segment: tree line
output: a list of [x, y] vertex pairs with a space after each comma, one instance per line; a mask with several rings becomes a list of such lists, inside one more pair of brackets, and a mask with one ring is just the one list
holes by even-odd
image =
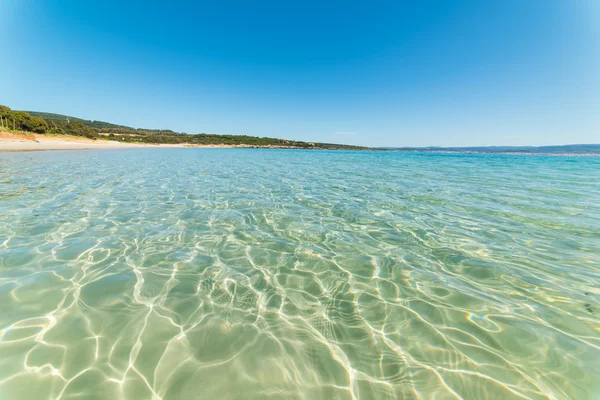
[[137, 142], [158, 144], [162, 143], [169, 144], [180, 144], [184, 143], [202, 145], [244, 145], [260, 147], [269, 146], [305, 148], [338, 149], [361, 149], [361, 147], [355, 146], [321, 143], [313, 143], [272, 138], [241, 135], [225, 135], [201, 133], [195, 134], [178, 133], [170, 130], [139, 129], [97, 121], [91, 121], [55, 114], [12, 110], [6, 106], [0, 105], [0, 129], [30, 132], [41, 134], [60, 134], [85, 137], [95, 140], [116, 140], [126, 142]]
[[0, 105], [0, 128], [7, 130], [12, 130], [29, 132], [41, 134], [61, 134], [86, 137], [94, 140], [98, 138], [98, 132], [91, 128], [80, 122], [72, 122], [57, 120], [46, 120], [39, 117], [33, 116], [27, 112], [12, 110], [6, 106]]

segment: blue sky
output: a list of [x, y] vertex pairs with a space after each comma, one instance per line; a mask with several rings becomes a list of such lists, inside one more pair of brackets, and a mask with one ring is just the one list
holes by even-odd
[[4, 0], [0, 2], [0, 103], [15, 109], [47, 111], [139, 127], [164, 128], [187, 132], [234, 133], [313, 141], [347, 143], [378, 146], [529, 145], [600, 142], [600, 0], [404, 1], [256, 1], [172, 2], [102, 1]]

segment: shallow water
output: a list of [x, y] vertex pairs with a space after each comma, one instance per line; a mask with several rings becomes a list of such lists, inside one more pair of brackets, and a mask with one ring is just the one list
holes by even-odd
[[291, 399], [600, 398], [600, 159], [588, 158], [278, 150], [146, 149], [132, 150], [0, 154], [0, 399], [255, 399], [272, 398]]

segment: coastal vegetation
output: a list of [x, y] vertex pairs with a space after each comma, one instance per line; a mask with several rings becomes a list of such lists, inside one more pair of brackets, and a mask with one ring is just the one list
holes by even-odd
[[0, 127], [6, 130], [20, 130], [37, 133], [46, 133], [50, 131], [50, 128], [47, 122], [43, 119], [32, 115], [23, 111], [15, 111], [5, 106], [0, 105]]
[[194, 134], [181, 133], [170, 130], [144, 129], [136, 128], [100, 121], [92, 121], [58, 114], [30, 111], [15, 111], [6, 106], [0, 105], [0, 129], [21, 131], [48, 135], [59, 134], [85, 137], [95, 140], [113, 140], [132, 143], [173, 144], [210, 145], [223, 145], [257, 147], [276, 147], [314, 149], [363, 149], [363, 147], [337, 144], [304, 142], [274, 138], [243, 135], [230, 135], [204, 133]]

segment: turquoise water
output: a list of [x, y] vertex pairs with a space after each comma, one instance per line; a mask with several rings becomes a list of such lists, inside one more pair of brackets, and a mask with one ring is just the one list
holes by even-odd
[[600, 398], [600, 158], [422, 154], [372, 152], [206, 149], [144, 149], [0, 154], [0, 399], [424, 399], [481, 398], [584, 399]]

